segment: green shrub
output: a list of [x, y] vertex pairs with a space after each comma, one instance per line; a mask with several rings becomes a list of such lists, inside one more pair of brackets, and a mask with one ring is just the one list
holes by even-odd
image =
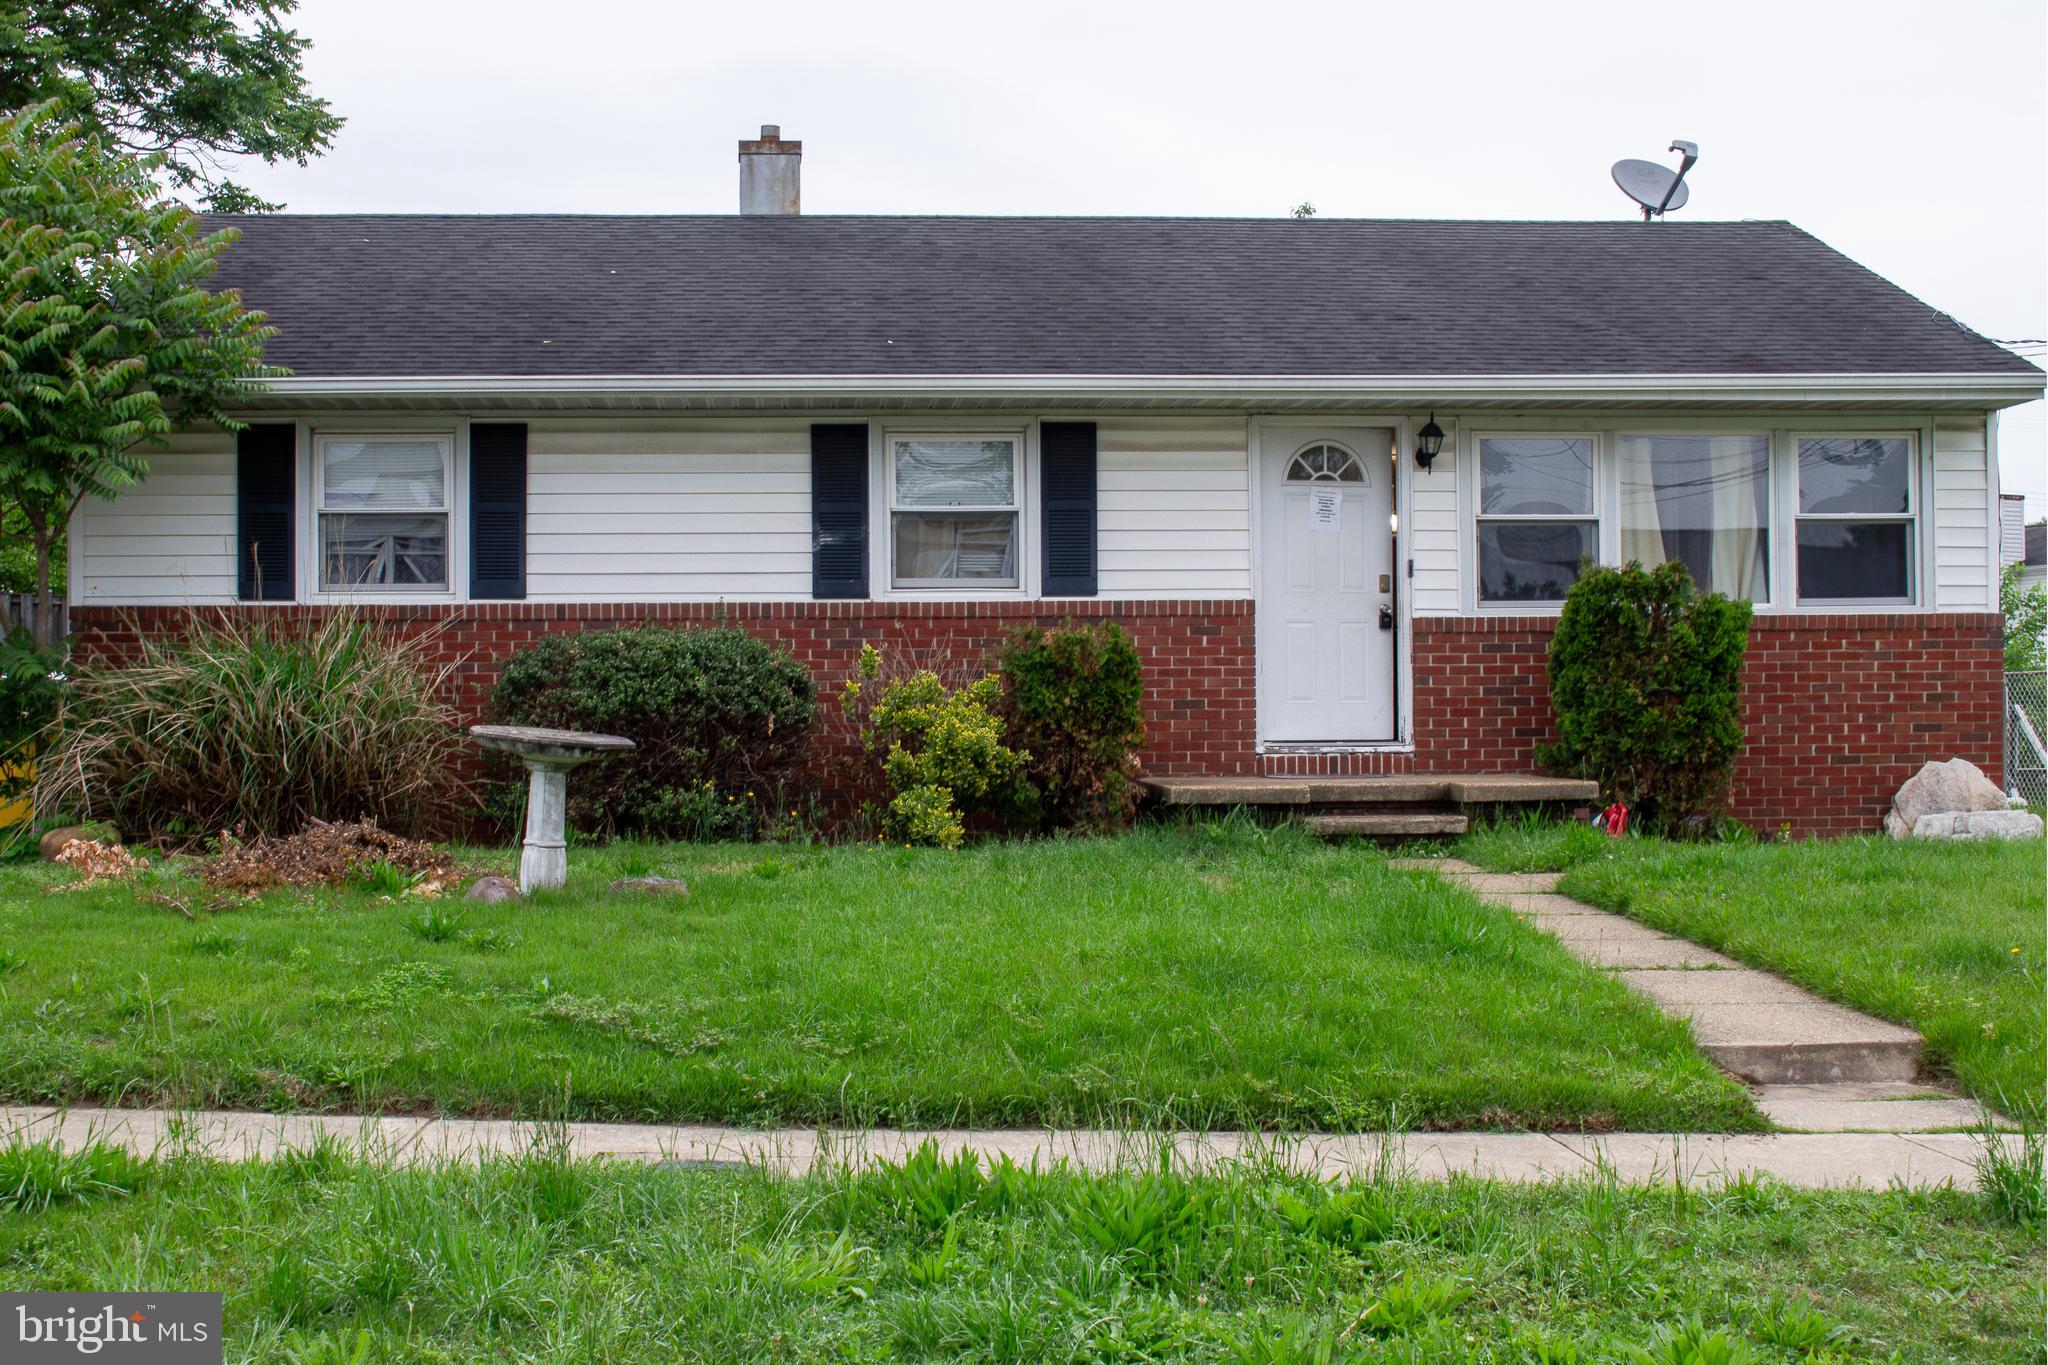
[[1113, 831], [1127, 825], [1138, 801], [1139, 750], [1144, 740], [1142, 668], [1138, 654], [1126, 633], [1112, 621], [1092, 626], [1049, 630], [1026, 625], [1015, 628], [997, 654], [1004, 688], [1001, 710], [1008, 740], [1028, 750], [1027, 776], [1039, 794], [1043, 817], [1052, 827], [1095, 832]]
[[1683, 565], [1673, 560], [1649, 571], [1638, 565], [1588, 568], [1567, 596], [1549, 653], [1550, 688], [1560, 740], [1539, 750], [1538, 760], [1554, 770], [1599, 781], [1605, 797], [1623, 802], [1646, 827], [1676, 832], [1693, 817], [1712, 816], [1725, 801], [1743, 736], [1739, 712], [1740, 683], [1751, 605], [1718, 595], [1699, 596]]
[[752, 837], [765, 804], [782, 795], [802, 755], [815, 710], [816, 687], [807, 670], [785, 650], [737, 629], [644, 627], [549, 637], [509, 659], [494, 691], [490, 710], [498, 723], [570, 729], [620, 735], [635, 741], [635, 752], [584, 765], [569, 785], [569, 820], [580, 831], [610, 836], [629, 833], [692, 838]]
[[880, 697], [870, 700], [866, 686], [879, 678], [880, 656], [870, 644], [862, 646], [860, 678], [848, 681], [841, 702], [849, 716], [868, 708], [862, 730], [865, 751], [882, 754], [881, 770], [893, 795], [884, 817], [884, 829], [893, 839], [950, 848], [962, 845], [967, 815], [989, 811], [1007, 819], [1021, 819], [1031, 810], [1033, 794], [1023, 772], [1030, 757], [1003, 744], [1004, 723], [993, 711], [1001, 696], [1001, 680], [991, 674], [958, 689], [950, 689], [929, 669], [879, 686]]
[[234, 829], [246, 835], [295, 835], [313, 821], [373, 820], [384, 829], [405, 833], [441, 831], [470, 793], [458, 774], [471, 751], [455, 710], [443, 699], [451, 666], [433, 663], [433, 632], [408, 638], [388, 637], [351, 612], [336, 612], [308, 628], [285, 623], [196, 618], [184, 637], [140, 640], [138, 658], [124, 666], [80, 669], [60, 722], [59, 738], [39, 763], [38, 808], [109, 821], [130, 837], [190, 838]]

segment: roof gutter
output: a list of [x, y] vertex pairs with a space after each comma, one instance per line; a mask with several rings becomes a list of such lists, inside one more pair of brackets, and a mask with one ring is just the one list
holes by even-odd
[[1058, 375], [833, 375], [295, 376], [268, 381], [269, 395], [291, 398], [561, 400], [630, 397], [714, 400], [950, 398], [1163, 402], [1222, 401], [1521, 404], [1656, 403], [1764, 404], [1854, 402], [1923, 403], [1994, 408], [2040, 399], [2048, 376], [2036, 374], [1591, 375], [1424, 376]]

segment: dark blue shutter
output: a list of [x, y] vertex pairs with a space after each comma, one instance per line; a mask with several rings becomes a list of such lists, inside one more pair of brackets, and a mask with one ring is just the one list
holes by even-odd
[[469, 495], [470, 598], [480, 600], [521, 600], [526, 596], [525, 569], [527, 426], [516, 423], [471, 423], [470, 432]]
[[249, 425], [237, 435], [237, 597], [252, 601], [292, 601], [295, 595], [294, 568], [297, 444], [295, 423]]
[[863, 599], [869, 596], [868, 556], [869, 430], [867, 424], [818, 424], [811, 427], [811, 477], [813, 521], [813, 597], [819, 599]]
[[1043, 550], [1043, 593], [1048, 596], [1093, 596], [1097, 594], [1097, 428], [1095, 423], [1045, 422], [1040, 426]]

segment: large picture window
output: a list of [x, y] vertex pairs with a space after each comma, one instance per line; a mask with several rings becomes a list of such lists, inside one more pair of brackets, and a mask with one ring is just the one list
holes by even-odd
[[917, 436], [891, 436], [889, 465], [892, 586], [899, 588], [1013, 588], [1019, 585], [1020, 440], [1013, 436]]
[[1770, 436], [1764, 434], [1619, 436], [1615, 448], [1619, 468], [1620, 560], [1652, 567], [1675, 560], [1684, 564], [1699, 590], [1762, 603], [1768, 598]]
[[1486, 604], [1560, 603], [1578, 575], [1582, 563], [1595, 557], [1594, 442], [1590, 437], [1482, 438], [1479, 442], [1480, 469], [1477, 538], [1479, 599]]
[[1802, 437], [1798, 442], [1798, 514], [1796, 528], [1798, 595], [1802, 602], [1912, 603], [1913, 599], [1916, 516], [1914, 454], [1909, 437], [1887, 437]]
[[449, 586], [449, 498], [452, 439], [445, 435], [376, 435], [321, 436], [316, 442], [319, 581], [322, 590], [446, 590]]

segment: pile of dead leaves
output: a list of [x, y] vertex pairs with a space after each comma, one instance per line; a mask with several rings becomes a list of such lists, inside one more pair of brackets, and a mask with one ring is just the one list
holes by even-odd
[[345, 884], [357, 878], [360, 869], [384, 862], [412, 876], [408, 895], [433, 896], [459, 885], [463, 874], [449, 852], [433, 844], [392, 834], [370, 819], [346, 824], [315, 821], [299, 834], [285, 837], [261, 836], [245, 842], [223, 833], [220, 852], [199, 865], [201, 879], [216, 889], [253, 893], [278, 887], [300, 887]]

